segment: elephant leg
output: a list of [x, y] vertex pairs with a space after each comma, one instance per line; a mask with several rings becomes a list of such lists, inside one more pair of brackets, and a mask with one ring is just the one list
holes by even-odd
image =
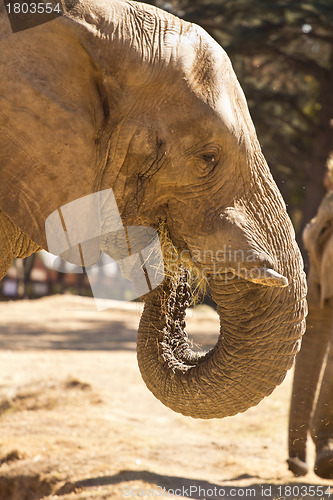
[[311, 432], [312, 438], [316, 446], [316, 450], [315, 473], [322, 478], [333, 479], [333, 343], [332, 340], [323, 377], [320, 391], [313, 420]]
[[14, 258], [23, 258], [28, 256], [35, 252], [39, 251], [41, 248], [35, 243], [13, 223], [5, 213], [0, 210], [0, 280], [5, 276], [11, 265]]
[[297, 476], [305, 475], [308, 471], [308, 467], [306, 463], [306, 444], [308, 432], [310, 431], [311, 420], [317, 388], [331, 333], [332, 323], [332, 306], [331, 301], [327, 301], [322, 311], [317, 307], [310, 307], [306, 332], [303, 338], [301, 350], [297, 356], [296, 361], [292, 393], [289, 420], [289, 459], [287, 460], [290, 470]]

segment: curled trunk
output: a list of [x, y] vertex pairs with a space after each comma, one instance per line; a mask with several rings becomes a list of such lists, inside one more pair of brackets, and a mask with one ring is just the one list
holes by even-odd
[[206, 354], [199, 355], [191, 350], [185, 330], [185, 311], [188, 304], [189, 292], [184, 276], [175, 284], [168, 282], [154, 292], [146, 304], [139, 326], [137, 349], [139, 367], [143, 378], [147, 386], [160, 401], [175, 411], [196, 418], [218, 418], [233, 415], [259, 403], [262, 398], [270, 394], [276, 386], [282, 382], [288, 369], [292, 366], [295, 355], [299, 349], [300, 339], [304, 329], [305, 295], [304, 273], [297, 267], [295, 276], [289, 276], [289, 286], [284, 288], [267, 287], [236, 278], [229, 282], [219, 281], [211, 282], [213, 297], [218, 307], [221, 328], [219, 338], [214, 348]]

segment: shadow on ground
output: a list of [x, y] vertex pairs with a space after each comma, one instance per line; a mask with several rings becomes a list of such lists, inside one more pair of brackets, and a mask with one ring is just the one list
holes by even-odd
[[[51, 296], [42, 299], [4, 302], [0, 302], [0, 343], [1, 349], [16, 350], [74, 350], [79, 351], [116, 350], [135, 351], [137, 331], [143, 306], [137, 303], [118, 302], [112, 308], [101, 311], [97, 311], [94, 300], [86, 297], [66, 296]], [[216, 342], [219, 329], [217, 316], [213, 311], [213, 318], [204, 316], [188, 321], [190, 336], [199, 350], [206, 350], [212, 347]], [[194, 332], [190, 333], [193, 325]]]
[[[330, 499], [329, 487], [316, 484], [292, 482], [280, 485], [268, 483], [262, 484], [252, 484], [245, 487], [216, 484], [207, 481], [173, 476], [164, 476], [147, 471], [134, 471], [124, 470], [112, 476], [106, 476], [90, 478], [72, 483], [67, 483], [57, 491], [56, 495], [60, 496], [79, 489], [107, 486], [123, 483], [123, 498], [144, 497], [167, 497], [171, 495], [181, 496], [195, 500], [222, 500], [226, 498], [251, 498], [255, 500], [282, 498], [323, 499]], [[141, 481], [144, 485], [139, 487], [125, 483]], [[223, 481], [230, 482], [245, 478], [242, 476]], [[246, 479], [260, 479], [256, 476], [246, 475]]]
[[127, 326], [125, 321], [113, 320], [109, 322], [94, 320], [81, 320], [77, 330], [73, 330], [63, 329], [59, 324], [59, 330], [55, 328], [50, 329], [50, 325], [46, 324], [42, 327], [34, 323], [29, 325], [23, 325], [18, 322], [13, 322], [9, 325], [4, 326], [0, 325], [0, 339], [1, 349], [20, 350], [52, 349], [59, 350], [130, 350], [132, 351], [136, 349], [136, 335], [137, 331]]

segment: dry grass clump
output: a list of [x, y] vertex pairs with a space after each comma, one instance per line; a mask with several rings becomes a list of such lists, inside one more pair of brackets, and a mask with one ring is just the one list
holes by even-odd
[[54, 396], [50, 395], [45, 391], [28, 391], [16, 394], [14, 397], [4, 398], [0, 400], [0, 416], [7, 413], [12, 412], [29, 411], [46, 410], [50, 410], [54, 408], [58, 402]]
[[9, 463], [17, 461], [22, 459], [26, 456], [17, 450], [15, 449], [2, 456], [2, 458], [0, 455], [0, 466], [6, 463], [8, 464]]
[[185, 269], [187, 271], [188, 279], [191, 291], [191, 301], [190, 305], [195, 305], [202, 302], [202, 301], [207, 289], [207, 279], [200, 268], [193, 261], [188, 251], [183, 251], [180, 253], [173, 244], [167, 227], [165, 222], [161, 222], [158, 230], [161, 247], [163, 255], [165, 276], [171, 279], [176, 284]]
[[90, 390], [91, 388], [91, 384], [83, 382], [76, 378], [70, 377], [69, 377], [64, 384], [65, 389], [71, 389]]

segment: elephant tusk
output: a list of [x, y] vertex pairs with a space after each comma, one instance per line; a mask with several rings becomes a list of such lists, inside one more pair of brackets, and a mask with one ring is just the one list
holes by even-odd
[[257, 268], [242, 270], [237, 274], [248, 281], [266, 286], [284, 287], [288, 286], [289, 283], [287, 278], [270, 268], [262, 267], [261, 268], [257, 267]]

